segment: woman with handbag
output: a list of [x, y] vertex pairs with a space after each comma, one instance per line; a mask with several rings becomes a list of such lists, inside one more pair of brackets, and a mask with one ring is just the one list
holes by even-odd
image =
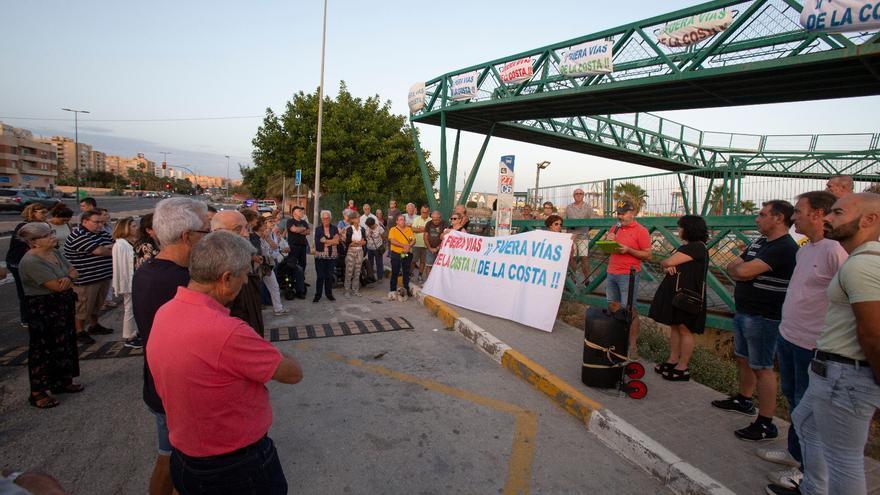
[[377, 281], [382, 280], [384, 276], [383, 258], [385, 251], [385, 232], [380, 222], [375, 218], [367, 218], [365, 222], [366, 226], [367, 241], [366, 245], [368, 261], [375, 266], [375, 276]]
[[684, 243], [660, 263], [667, 275], [657, 289], [650, 308], [649, 317], [656, 321], [670, 326], [670, 354], [665, 362], [657, 365], [655, 369], [664, 379], [672, 381], [688, 381], [690, 377], [689, 363], [694, 347], [694, 334], [702, 334], [705, 328], [706, 310], [706, 280], [708, 268], [709, 255], [706, 243], [708, 239], [708, 229], [705, 221], [702, 217], [694, 215], [685, 215], [678, 220], [679, 236]]

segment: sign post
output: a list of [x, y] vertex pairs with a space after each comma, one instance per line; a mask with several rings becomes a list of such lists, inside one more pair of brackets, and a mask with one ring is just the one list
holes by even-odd
[[498, 187], [498, 191], [495, 216], [495, 236], [507, 236], [511, 234], [512, 214], [514, 203], [514, 172], [515, 156], [511, 155], [502, 156], [499, 164]]
[[295, 174], [295, 184], [297, 191], [296, 198], [297, 196], [296, 204], [299, 205], [301, 200], [300, 188], [302, 181], [302, 169], [296, 169]]

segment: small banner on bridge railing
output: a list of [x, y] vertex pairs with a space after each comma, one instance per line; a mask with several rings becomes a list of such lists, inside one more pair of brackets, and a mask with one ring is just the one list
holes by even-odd
[[606, 40], [597, 40], [573, 46], [563, 52], [559, 64], [559, 70], [562, 75], [572, 77], [590, 75], [605, 74], [613, 72], [613, 42]]
[[477, 87], [478, 71], [473, 71], [453, 76], [452, 78], [451, 95], [451, 99], [458, 101], [470, 99], [476, 97], [477, 91]]
[[434, 262], [430, 275], [423, 288], [423, 293], [455, 305], [521, 323], [548, 332], [552, 331], [562, 294], [572, 244], [570, 234], [537, 230], [510, 236], [489, 238], [453, 231], [448, 233]]
[[723, 9], [699, 14], [667, 23], [657, 34], [658, 42], [669, 47], [678, 47], [696, 44], [727, 29], [732, 22], [733, 17], [731, 11]]
[[415, 113], [425, 107], [425, 86], [424, 82], [420, 82], [411, 86], [408, 93], [408, 105], [411, 113]]
[[531, 57], [527, 57], [520, 59], [505, 63], [501, 69], [500, 74], [501, 81], [506, 84], [517, 84], [528, 80], [533, 76], [534, 72]]
[[880, 2], [865, 0], [807, 0], [804, 4], [800, 19], [801, 24], [807, 31], [834, 32], [854, 32], [875, 30], [880, 28]]

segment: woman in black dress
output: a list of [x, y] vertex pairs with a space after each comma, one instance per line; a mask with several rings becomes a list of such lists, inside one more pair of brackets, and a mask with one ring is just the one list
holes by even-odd
[[[690, 379], [689, 363], [694, 347], [693, 334], [703, 334], [705, 327], [706, 311], [705, 284], [708, 266], [708, 250], [706, 244], [708, 237], [708, 229], [704, 219], [695, 215], [685, 215], [678, 220], [679, 235], [683, 242], [671, 255], [660, 263], [667, 275], [657, 289], [650, 308], [649, 317], [656, 321], [670, 326], [670, 353], [666, 362], [656, 365], [655, 370], [665, 379], [672, 381], [686, 381]], [[677, 290], [687, 289], [701, 295], [702, 305], [696, 314], [674, 307], [672, 302]]]

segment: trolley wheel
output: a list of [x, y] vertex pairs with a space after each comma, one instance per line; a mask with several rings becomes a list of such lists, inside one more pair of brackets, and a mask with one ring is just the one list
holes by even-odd
[[639, 380], [631, 380], [624, 385], [624, 390], [628, 396], [634, 399], [641, 399], [645, 397], [648, 391], [647, 386], [645, 383]]
[[645, 376], [645, 368], [641, 363], [637, 362], [629, 362], [625, 367], [625, 374], [628, 378], [633, 379], [639, 379]]

